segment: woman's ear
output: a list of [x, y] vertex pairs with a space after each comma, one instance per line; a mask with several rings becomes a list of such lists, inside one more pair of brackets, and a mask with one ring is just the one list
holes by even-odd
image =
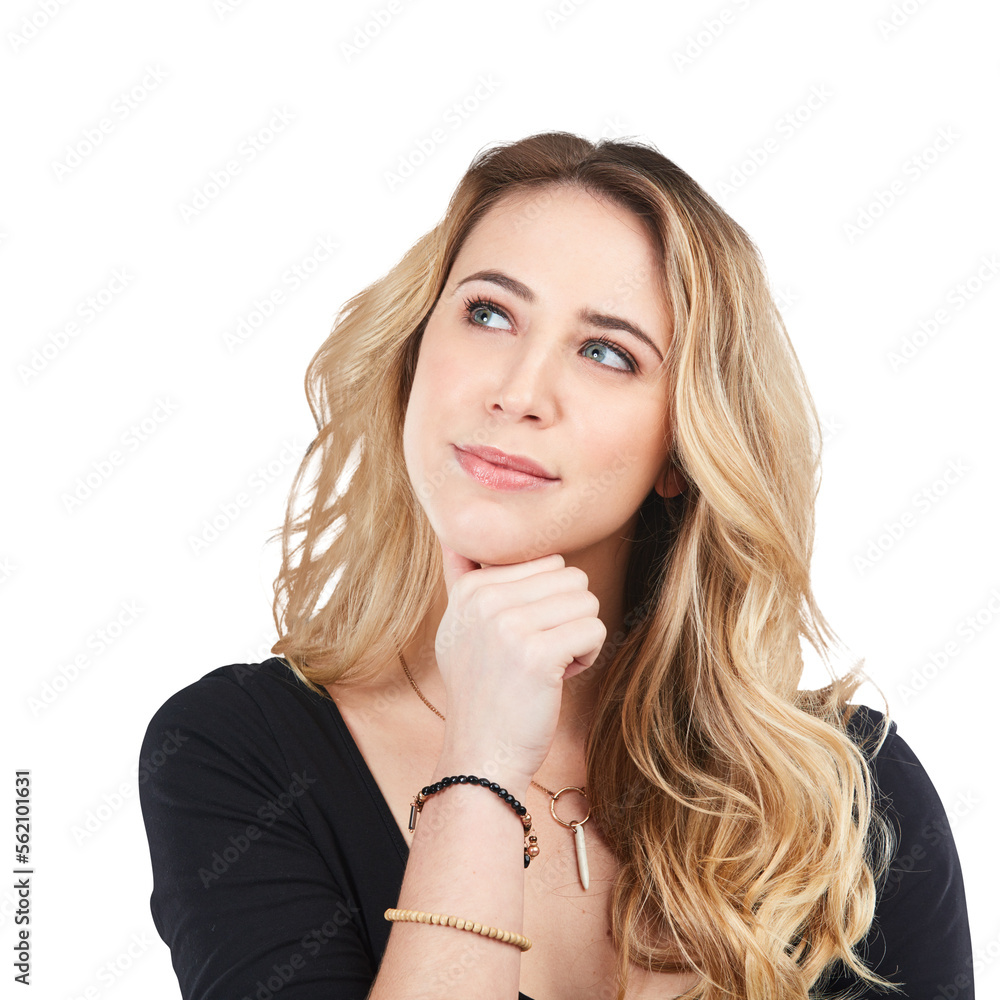
[[678, 467], [670, 462], [657, 480], [654, 488], [659, 495], [664, 498], [670, 498], [682, 492], [687, 485], [687, 481]]

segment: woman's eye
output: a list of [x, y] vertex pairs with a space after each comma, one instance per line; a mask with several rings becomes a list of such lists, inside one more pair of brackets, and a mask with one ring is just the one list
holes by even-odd
[[[637, 369], [632, 357], [612, 342], [601, 338], [589, 340], [586, 350], [587, 355], [594, 360], [601, 362], [610, 356], [617, 357], [621, 363], [609, 366], [620, 370], [633, 372]], [[596, 352], [596, 357], [592, 352]]]
[[467, 301], [465, 306], [468, 319], [474, 325], [498, 328], [489, 322], [490, 314], [495, 318], [499, 317], [504, 323], [508, 322], [504, 313], [493, 303], [481, 300]]
[[[603, 337], [596, 337], [588, 340], [584, 349], [585, 356], [613, 370], [634, 373], [638, 371], [638, 367], [631, 355], [614, 342]], [[464, 318], [469, 325], [493, 329], [510, 329], [510, 322], [504, 311], [491, 300], [469, 299], [464, 302], [465, 308]], [[502, 325], [496, 325], [491, 321], [499, 318]], [[605, 360], [610, 358], [618, 361], [606, 364]]]

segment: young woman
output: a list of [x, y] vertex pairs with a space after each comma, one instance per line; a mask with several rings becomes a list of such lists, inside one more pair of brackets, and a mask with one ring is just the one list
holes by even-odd
[[[298, 473], [283, 533], [283, 564], [274, 592], [279, 658], [217, 668], [170, 698], [150, 721], [143, 756], [171, 737], [177, 750], [140, 786], [154, 874], [152, 912], [187, 1000], [307, 1000], [740, 998], [786, 1000], [837, 994], [972, 997], [971, 945], [959, 862], [942, 805], [924, 769], [884, 714], [848, 701], [863, 678], [856, 670], [818, 691], [799, 691], [804, 637], [827, 662], [832, 633], [809, 587], [819, 436], [815, 410], [750, 238], [691, 178], [651, 147], [555, 132], [491, 148], [475, 157], [441, 221], [388, 274], [348, 302], [310, 366], [306, 385], [319, 432]], [[297, 513], [294, 496], [312, 467], [311, 499]]]

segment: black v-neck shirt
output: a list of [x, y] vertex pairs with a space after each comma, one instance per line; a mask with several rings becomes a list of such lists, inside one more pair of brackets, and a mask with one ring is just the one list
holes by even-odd
[[[366, 1000], [392, 928], [383, 911], [397, 905], [409, 848], [334, 701], [308, 689], [278, 657], [259, 663], [221, 666], [169, 697], [150, 720], [141, 748], [138, 782], [153, 871], [151, 913], [158, 933], [168, 946], [184, 1000]], [[861, 992], [858, 998], [895, 995], [929, 1000], [940, 992], [951, 1000], [973, 1000], [972, 952], [961, 867], [944, 808], [926, 772], [893, 724], [873, 764], [882, 808], [889, 808], [899, 839], [892, 870], [878, 897], [875, 920], [858, 953], [880, 974], [905, 984], [901, 994]], [[882, 718], [878, 712], [861, 705], [851, 722], [853, 737], [862, 740]], [[857, 984], [853, 977], [834, 978], [826, 987], [831, 993]]]

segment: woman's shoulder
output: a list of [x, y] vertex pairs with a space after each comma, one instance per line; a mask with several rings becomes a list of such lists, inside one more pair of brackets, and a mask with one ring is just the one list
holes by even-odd
[[847, 705], [848, 715], [846, 725], [848, 734], [864, 753], [869, 760], [876, 760], [885, 752], [890, 752], [897, 736], [897, 724], [895, 720], [889, 720], [887, 727], [885, 714], [864, 704]]
[[257, 663], [231, 663], [213, 669], [174, 692], [161, 703], [149, 721], [144, 741], [144, 750], [168, 735], [176, 742], [192, 737], [215, 739], [228, 745], [261, 743], [273, 740], [282, 733], [303, 731], [303, 723], [310, 718], [320, 726], [328, 709], [324, 704], [325, 699], [302, 682], [283, 659], [273, 657]]
[[873, 786], [873, 805], [887, 822], [894, 842], [892, 863], [887, 890], [902, 883], [913, 894], [922, 883], [932, 895], [961, 883], [960, 864], [951, 825], [953, 814], [945, 807], [934, 781], [915, 750], [899, 732], [896, 720], [891, 720], [886, 726], [884, 714], [861, 704], [848, 723], [849, 732], [868, 757]]
[[960, 862], [952, 828], [952, 820], [965, 814], [960, 806], [947, 810], [933, 780], [916, 752], [898, 731], [895, 720], [885, 727], [883, 714], [861, 705], [854, 731], [870, 747], [875, 745], [883, 728], [887, 729], [885, 740], [869, 758], [874, 788], [874, 807], [888, 822], [893, 840], [891, 865], [881, 895], [882, 910], [890, 905], [904, 907], [907, 911], [918, 904], [925, 914], [947, 911], [948, 919], [954, 920], [959, 912], [964, 912], [964, 890]]
[[867, 757], [875, 788], [876, 802], [884, 809], [900, 817], [907, 817], [910, 828], [918, 818], [944, 816], [945, 810], [931, 777], [912, 747], [899, 732], [897, 722], [891, 719], [887, 721], [884, 713], [863, 704], [850, 707], [853, 711], [847, 722], [847, 732]]
[[[848, 722], [848, 729], [869, 758], [873, 785], [873, 806], [886, 822], [892, 839], [888, 867], [878, 881], [875, 918], [859, 953], [880, 974], [907, 985], [907, 996], [931, 996], [941, 982], [951, 983], [953, 991], [947, 996], [972, 998], [972, 950], [962, 868], [952, 828], [952, 819], [963, 816], [961, 804], [947, 811], [931, 777], [915, 751], [899, 732], [894, 719], [886, 727], [884, 714], [862, 704]], [[847, 980], [837, 980], [836, 989], [847, 987]]]
[[176, 691], [163, 703], [181, 710], [190, 709], [206, 703], [218, 704], [219, 699], [250, 699], [258, 702], [271, 701], [277, 698], [305, 704], [315, 701], [322, 702], [324, 698], [305, 684], [281, 657], [272, 657], [265, 660], [253, 663], [235, 662], [214, 668]]
[[849, 706], [854, 710], [847, 723], [847, 731], [856, 744], [861, 748], [870, 763], [870, 767], [880, 798], [898, 806], [904, 801], [910, 807], [916, 806], [943, 812], [943, 806], [930, 776], [911, 745], [899, 732], [897, 722], [891, 718], [886, 725], [885, 714], [866, 705]]

